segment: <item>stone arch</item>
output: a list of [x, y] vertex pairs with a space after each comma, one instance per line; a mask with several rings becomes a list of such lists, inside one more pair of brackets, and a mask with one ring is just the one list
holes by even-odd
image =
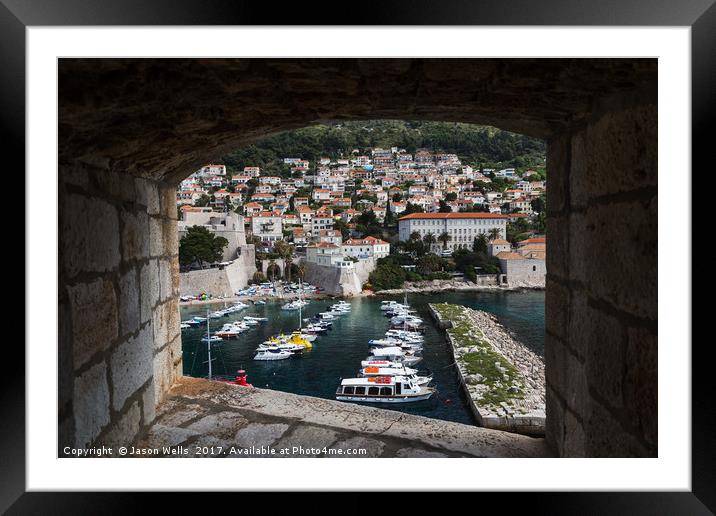
[[285, 260], [281, 258], [276, 259], [261, 259], [261, 270], [266, 277], [269, 278], [268, 271], [269, 273], [269, 267], [273, 266], [277, 267], [277, 279], [283, 277], [285, 269]]
[[[656, 234], [656, 60], [647, 59], [62, 59], [59, 63], [59, 400], [60, 446], [132, 441], [155, 420], [155, 408], [181, 373], [181, 339], [178, 328], [178, 284], [175, 185], [201, 165], [268, 134], [331, 119], [423, 119], [486, 124], [548, 140], [548, 252], [546, 361], [547, 365], [547, 439], [559, 455], [656, 455]], [[590, 334], [603, 336], [593, 343]]]

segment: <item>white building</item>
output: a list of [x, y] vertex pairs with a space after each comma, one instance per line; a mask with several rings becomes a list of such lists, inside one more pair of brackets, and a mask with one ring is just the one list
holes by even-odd
[[360, 239], [350, 239], [345, 241], [342, 245], [342, 249], [344, 256], [348, 256], [354, 258], [363, 259], [372, 257], [376, 259], [387, 257], [390, 253], [390, 245], [389, 243], [371, 236]]
[[281, 216], [277, 216], [270, 212], [260, 212], [252, 216], [252, 231], [253, 235], [259, 238], [263, 242], [268, 242], [272, 248], [274, 242], [283, 238], [283, 229], [282, 218]]
[[[446, 233], [450, 236], [446, 249], [451, 250], [459, 248], [471, 248], [475, 237], [481, 234], [489, 235], [490, 231], [496, 228], [499, 232], [498, 238], [506, 239], [506, 228], [509, 217], [505, 215], [479, 212], [465, 212], [461, 213], [414, 213], [399, 219], [399, 239], [406, 242], [414, 231], [422, 237], [430, 233], [437, 239], [441, 234]], [[444, 245], [439, 241], [432, 247], [441, 249]]]

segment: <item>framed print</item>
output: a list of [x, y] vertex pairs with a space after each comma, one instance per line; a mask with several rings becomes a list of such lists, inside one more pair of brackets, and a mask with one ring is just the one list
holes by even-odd
[[[715, 8], [706, 1], [658, 9], [635, 2], [592, 11], [554, 4], [549, 19], [531, 3], [516, 15], [494, 4], [424, 6], [360, 9], [349, 23], [317, 22], [305, 12], [223, 4], [142, 8], [114, 3], [104, 9], [7, 2], [3, 6], [3, 120], [16, 171], [26, 170], [26, 355], [7, 361], [3, 464], [10, 474], [0, 489], [9, 511], [77, 510], [71, 497], [38, 491], [580, 491], [518, 499], [528, 508], [541, 503], [543, 512], [706, 512], [713, 508], [712, 411], [696, 382], [708, 366], [701, 344], [691, 345], [691, 159], [705, 156], [706, 131], [713, 123]], [[83, 500], [100, 508], [122, 496], [109, 494]], [[659, 179], [669, 185], [658, 204]]]

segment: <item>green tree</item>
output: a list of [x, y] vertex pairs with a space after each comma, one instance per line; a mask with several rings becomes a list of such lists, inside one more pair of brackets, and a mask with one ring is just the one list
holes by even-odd
[[290, 244], [284, 240], [279, 240], [274, 243], [273, 251], [278, 254], [280, 258], [284, 260], [284, 265], [286, 276], [287, 281], [291, 282], [291, 264], [295, 249], [293, 245]]
[[446, 262], [447, 261], [432, 253], [429, 253], [419, 258], [416, 265], [416, 269], [418, 273], [423, 274], [430, 274], [444, 269]]
[[423, 241], [427, 247], [428, 251], [432, 249], [432, 245], [436, 243], [436, 238], [434, 234], [429, 232], [423, 237]]
[[490, 241], [498, 239], [500, 236], [500, 230], [496, 228], [493, 228], [488, 231], [489, 239]]
[[191, 226], [187, 231], [180, 241], [179, 250], [179, 260], [181, 265], [186, 266], [196, 262], [203, 268], [205, 262], [213, 263], [220, 260], [223, 254], [223, 250], [228, 244], [228, 240], [223, 237], [218, 237], [213, 233], [207, 229], [201, 226]]
[[437, 238], [437, 240], [441, 242], [443, 245], [443, 249], [446, 249], [447, 247], [448, 242], [452, 240], [452, 238], [450, 234], [446, 232], [442, 232]]
[[488, 241], [486, 235], [481, 233], [474, 239], [473, 244], [473, 251], [477, 253], [482, 253], [487, 254], [488, 250]]

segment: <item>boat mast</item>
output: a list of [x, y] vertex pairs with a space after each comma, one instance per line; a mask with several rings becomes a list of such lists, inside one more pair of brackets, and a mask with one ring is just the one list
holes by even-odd
[[207, 339], [208, 361], [208, 379], [211, 380], [212, 374], [212, 369], [211, 346], [210, 329], [209, 324], [209, 310], [207, 307]]
[[301, 331], [302, 327], [302, 283], [300, 277], [299, 280], [299, 328], [299, 332]]

